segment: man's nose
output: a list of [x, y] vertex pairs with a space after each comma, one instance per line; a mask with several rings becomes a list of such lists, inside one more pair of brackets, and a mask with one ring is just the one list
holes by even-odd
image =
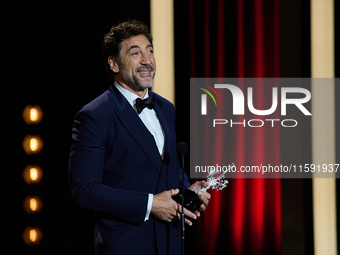
[[150, 64], [151, 63], [150, 56], [145, 52], [143, 52], [142, 55], [141, 64]]

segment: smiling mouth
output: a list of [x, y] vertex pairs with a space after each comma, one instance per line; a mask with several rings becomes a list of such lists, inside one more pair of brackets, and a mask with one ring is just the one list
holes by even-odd
[[140, 76], [144, 77], [148, 77], [152, 75], [151, 74], [152, 70], [139, 70], [141, 71], [136, 71], [138, 72]]

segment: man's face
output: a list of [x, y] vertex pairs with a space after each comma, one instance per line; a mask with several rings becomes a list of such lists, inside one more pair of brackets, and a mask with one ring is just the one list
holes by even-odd
[[125, 40], [121, 44], [120, 57], [120, 61], [117, 61], [118, 69], [119, 69], [116, 76], [116, 80], [119, 84], [123, 83], [127, 85], [133, 89], [141, 90], [152, 87], [156, 70], [156, 66], [153, 51], [153, 46], [148, 40], [146, 36], [142, 35], [138, 35]]

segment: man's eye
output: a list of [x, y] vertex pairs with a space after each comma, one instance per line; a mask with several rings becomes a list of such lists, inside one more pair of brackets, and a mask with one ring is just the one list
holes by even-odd
[[153, 54], [155, 52], [152, 50], [150, 50], [149, 53]]
[[137, 56], [138, 54], [138, 52], [134, 52], [130, 55]]

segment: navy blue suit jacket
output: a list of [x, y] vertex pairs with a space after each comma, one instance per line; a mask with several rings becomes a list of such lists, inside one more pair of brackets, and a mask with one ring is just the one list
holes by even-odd
[[[179, 166], [176, 148], [175, 121], [174, 107], [169, 101], [150, 91], [148, 92], [155, 95], [155, 111], [163, 129], [165, 136], [164, 152], [169, 153], [170, 161], [167, 165], [163, 162], [153, 137], [134, 110], [117, 88], [113, 85], [103, 94], [88, 104], [76, 115], [72, 132], [73, 139], [70, 156], [69, 167], [69, 184], [72, 195], [79, 206], [94, 211], [96, 215], [95, 238], [95, 246], [96, 254], [160, 254], [180, 254], [180, 234], [178, 222], [172, 223], [166, 223], [159, 220], [150, 215], [150, 219], [144, 222], [147, 208], [148, 194], [156, 194], [166, 190], [180, 188], [181, 182], [182, 170]], [[186, 176], [185, 181], [186, 189], [190, 184]]]

